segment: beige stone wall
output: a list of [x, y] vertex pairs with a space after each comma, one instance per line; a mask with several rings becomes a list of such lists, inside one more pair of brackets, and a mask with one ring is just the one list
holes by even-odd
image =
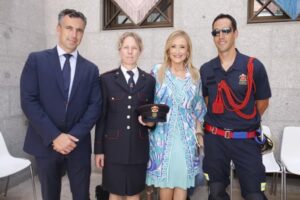
[[[29, 155], [23, 152], [23, 146], [26, 128], [26, 120], [21, 110], [20, 106], [19, 83], [21, 71], [29, 52], [44, 49], [46, 46], [44, 15], [44, 2], [36, 0], [0, 0], [0, 95], [0, 129], [6, 141], [9, 150], [12, 155], [19, 157], [26, 157], [32, 159]], [[28, 169], [16, 175], [11, 177], [10, 185], [13, 185], [29, 177]], [[2, 185], [3, 179], [0, 180], [0, 185]], [[0, 191], [5, 187], [0, 187]]]

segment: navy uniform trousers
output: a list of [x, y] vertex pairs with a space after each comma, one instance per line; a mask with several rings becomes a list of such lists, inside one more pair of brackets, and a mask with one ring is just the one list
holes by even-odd
[[262, 157], [259, 144], [253, 139], [227, 139], [223, 137], [209, 133], [206, 133], [204, 137], [205, 151], [206, 153], [203, 162], [203, 169], [211, 190], [218, 190], [216, 191], [210, 191], [210, 195], [209, 200], [229, 200], [229, 195], [224, 191], [231, 181], [229, 180], [230, 174], [230, 163], [232, 159], [235, 166], [235, 169], [238, 176], [241, 188], [242, 196], [247, 199], [247, 195], [261, 196], [258, 200], [266, 198], [263, 192], [265, 185], [266, 178], [265, 177], [265, 169], [262, 163]]

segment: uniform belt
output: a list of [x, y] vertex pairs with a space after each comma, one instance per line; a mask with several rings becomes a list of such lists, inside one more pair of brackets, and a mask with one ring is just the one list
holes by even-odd
[[208, 124], [205, 124], [204, 129], [208, 132], [212, 134], [221, 136], [228, 139], [248, 139], [253, 138], [257, 136], [257, 132], [256, 130], [252, 131], [247, 131], [249, 132], [243, 131], [234, 131], [224, 130]]

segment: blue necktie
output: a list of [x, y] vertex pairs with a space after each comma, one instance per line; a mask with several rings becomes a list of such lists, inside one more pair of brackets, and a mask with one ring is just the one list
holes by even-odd
[[70, 54], [64, 54], [65, 58], [66, 58], [62, 71], [64, 81], [64, 85], [65, 95], [68, 99], [69, 90], [71, 75], [70, 56], [71, 57], [72, 55]]
[[131, 71], [127, 71], [127, 72], [130, 76], [129, 81], [128, 79], [128, 84], [131, 92], [132, 90], [133, 92], [133, 89], [135, 85], [134, 78], [133, 80], [134, 73]]

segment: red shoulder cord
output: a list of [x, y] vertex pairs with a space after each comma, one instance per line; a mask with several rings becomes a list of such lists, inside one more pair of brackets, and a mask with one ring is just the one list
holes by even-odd
[[[224, 113], [224, 107], [228, 110], [233, 111], [239, 116], [245, 119], [251, 119], [255, 117], [257, 112], [256, 107], [254, 105], [254, 109], [252, 114], [246, 114], [241, 111], [244, 107], [248, 104], [252, 89], [253, 86], [254, 90], [254, 93], [256, 89], [254, 81], [253, 80], [253, 62], [254, 58], [250, 56], [247, 67], [248, 72], [247, 85], [247, 90], [246, 95], [243, 101], [239, 100], [235, 95], [232, 90], [228, 85], [225, 80], [221, 80], [218, 84], [217, 96], [212, 106], [212, 112], [216, 114], [220, 114]], [[222, 92], [224, 92], [229, 104], [232, 109], [231, 109], [225, 104], [223, 94]]]

